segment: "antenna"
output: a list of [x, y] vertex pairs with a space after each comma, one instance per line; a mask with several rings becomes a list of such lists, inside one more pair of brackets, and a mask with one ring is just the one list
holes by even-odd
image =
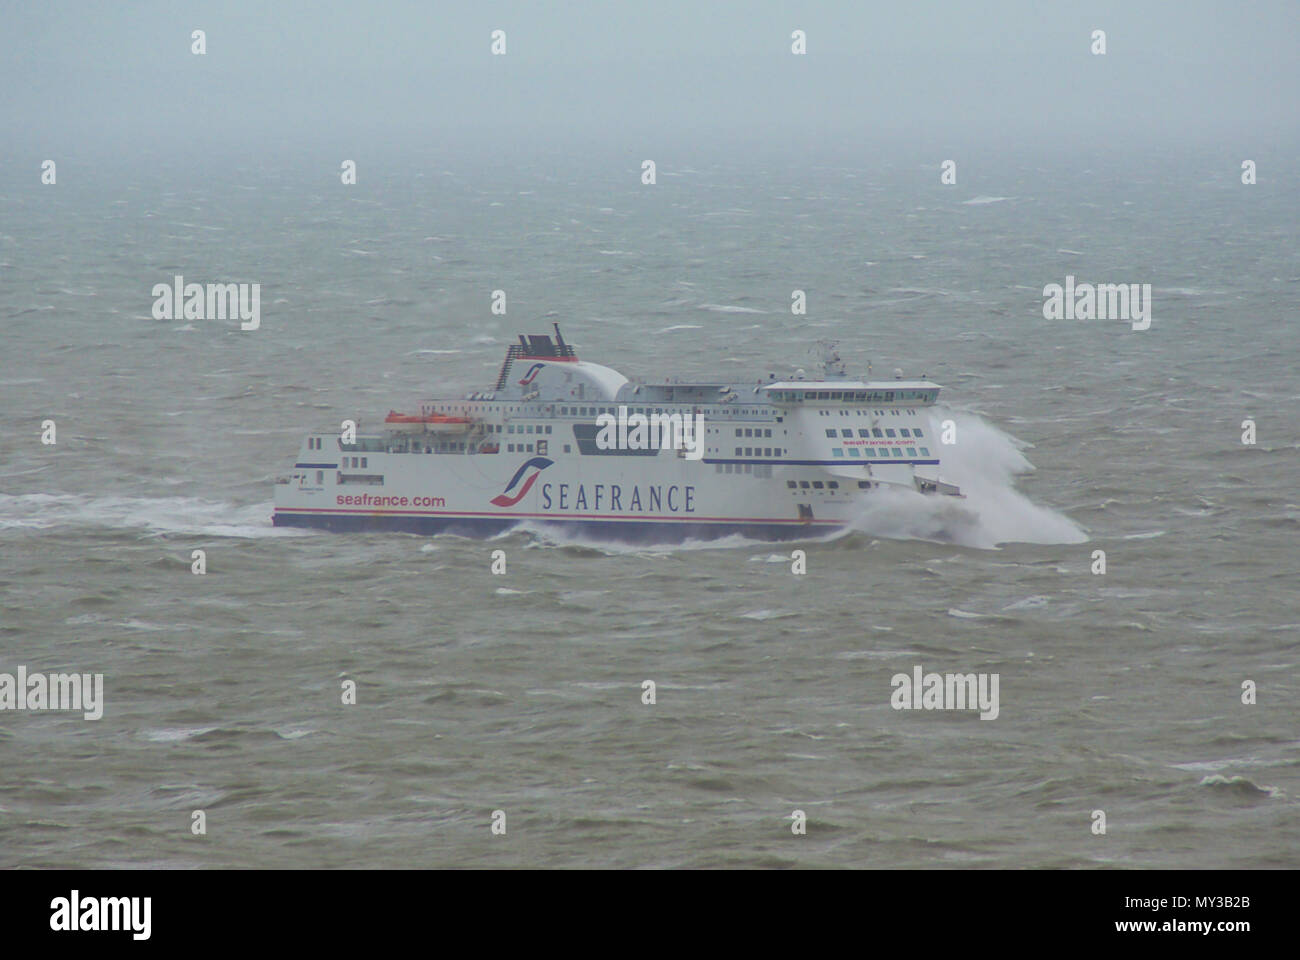
[[845, 376], [845, 366], [837, 351], [839, 340], [827, 339], [821, 339], [816, 342], [816, 349], [823, 372], [823, 379], [834, 378], [841, 378]]

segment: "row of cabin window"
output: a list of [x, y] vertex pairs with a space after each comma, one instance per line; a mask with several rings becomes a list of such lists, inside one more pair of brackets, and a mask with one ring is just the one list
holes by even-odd
[[923, 390], [871, 391], [844, 391], [808, 390], [804, 391], [794, 390], [770, 391], [774, 400], [780, 401], [799, 400], [841, 400], [845, 402], [892, 402], [896, 400], [927, 400], [933, 402], [937, 397], [937, 390]]
[[364, 457], [341, 457], [342, 467], [349, 468], [366, 468], [368, 465], [368, 458]]
[[[882, 458], [888, 458], [892, 448], [892, 457], [901, 458], [905, 455], [902, 447], [886, 448], [880, 448], [877, 454], [877, 448], [853, 448], [848, 448], [848, 456], [853, 457], [864, 456], [870, 458], [874, 458], [878, 456]], [[906, 447], [906, 455], [915, 459], [918, 455], [918, 447]], [[832, 448], [833, 457], [841, 457], [845, 456], [844, 448]], [[927, 447], [919, 447], [920, 456], [929, 458], [930, 454]], [[858, 453], [862, 449], [862, 454]]]
[[[811, 487], [815, 489], [823, 489], [823, 488], [836, 489], [840, 488], [838, 482], [833, 480], [824, 482], [819, 480], [815, 480], [811, 482]], [[787, 480], [787, 487], [791, 489], [799, 488], [807, 490], [810, 486], [810, 481], [804, 480], [797, 482], [793, 480]], [[860, 487], [863, 482], [859, 482]]]
[[765, 448], [735, 447], [735, 456], [754, 456], [779, 457], [783, 455], [783, 448]]
[[735, 437], [753, 437], [760, 438], [765, 437], [769, 438], [772, 437], [772, 429], [746, 428], [735, 428]]
[[[594, 416], [604, 413], [617, 415], [619, 407], [565, 407], [561, 406], [560, 415], [587, 416]], [[690, 410], [673, 410], [660, 407], [628, 407], [628, 412], [646, 415], [653, 414], [690, 414], [694, 412], [694, 407]], [[701, 413], [710, 416], [722, 413], [733, 415], [756, 416], [766, 411], [748, 408], [740, 409], [726, 408], [722, 410], [716, 410], [712, 408], [702, 408]]]
[[[896, 434], [894, 428], [872, 428], [869, 432], [868, 428], [859, 428], [857, 432], [859, 437], [865, 438], [871, 436], [878, 438], [885, 437], [894, 438]], [[905, 438], [911, 437], [923, 438], [923, 431], [919, 428], [915, 428], [911, 431], [907, 428], [899, 428], [899, 434]], [[839, 429], [839, 436], [850, 439], [854, 435], [852, 429]], [[833, 439], [837, 437], [836, 430], [832, 428], [825, 431], [826, 436]]]
[[[535, 425], [521, 425], [517, 427], [512, 425], [507, 428], [507, 433], [514, 434], [516, 433], [521, 434], [552, 434], [552, 427], [549, 425]], [[497, 432], [500, 432], [499, 425]]]

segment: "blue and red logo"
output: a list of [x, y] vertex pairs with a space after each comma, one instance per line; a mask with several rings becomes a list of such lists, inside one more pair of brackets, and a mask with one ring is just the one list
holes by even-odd
[[[502, 493], [491, 499], [491, 503], [499, 507], [511, 507], [518, 503], [529, 491], [542, 471], [555, 462], [545, 457], [532, 457], [519, 467]], [[519, 483], [523, 476], [530, 468], [534, 469], [517, 493], [512, 496], [510, 494]]]
[[524, 378], [519, 380], [518, 384], [522, 386], [526, 386], [532, 383], [540, 370], [544, 368], [545, 363], [534, 363], [525, 374]]

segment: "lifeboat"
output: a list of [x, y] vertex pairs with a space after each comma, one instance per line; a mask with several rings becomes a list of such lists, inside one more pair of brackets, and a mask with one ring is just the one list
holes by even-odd
[[391, 411], [385, 419], [386, 426], [392, 431], [406, 433], [420, 433], [424, 432], [444, 434], [455, 434], [467, 432], [472, 422], [469, 418], [450, 416], [436, 413], [424, 415], [409, 415]]

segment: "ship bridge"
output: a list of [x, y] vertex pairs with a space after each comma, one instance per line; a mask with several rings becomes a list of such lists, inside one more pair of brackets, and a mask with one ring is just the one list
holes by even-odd
[[922, 406], [934, 404], [941, 386], [927, 380], [898, 380], [890, 381], [784, 381], [763, 385], [762, 390], [770, 402], [777, 404], [871, 403]]

